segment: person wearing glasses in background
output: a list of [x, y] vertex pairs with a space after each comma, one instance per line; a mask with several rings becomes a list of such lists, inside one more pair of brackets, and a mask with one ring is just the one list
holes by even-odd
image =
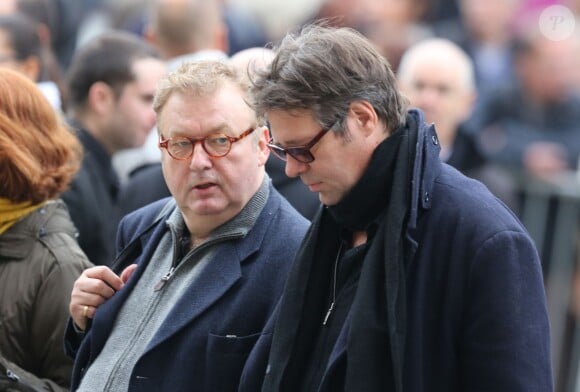
[[267, 128], [259, 124], [248, 102], [248, 81], [227, 64], [217, 61], [200, 61], [183, 65], [160, 82], [154, 99], [164, 177], [172, 196], [150, 204], [126, 216], [120, 223], [117, 242], [118, 256], [112, 268], [101, 266], [86, 270], [76, 282], [72, 292], [66, 342], [67, 351], [76, 358], [73, 374], [72, 391], [236, 391], [243, 366], [281, 294], [289, 266], [309, 223], [274, 189], [263, 167], [269, 155]]
[[367, 392], [552, 391], [549, 327], [540, 263], [533, 242], [517, 218], [480, 183], [465, 176], [439, 160], [440, 145], [434, 127], [426, 124], [421, 110], [408, 110], [406, 100], [397, 89], [397, 82], [388, 62], [369, 41], [352, 29], [310, 25], [297, 34], [289, 34], [282, 41], [270, 66], [253, 78], [252, 96], [258, 117], [268, 121], [273, 139], [269, 143], [271, 150], [286, 161], [286, 175], [300, 177], [326, 206], [315, 218], [293, 263], [272, 331], [271, 342], [263, 338], [250, 357], [242, 377], [244, 391]]

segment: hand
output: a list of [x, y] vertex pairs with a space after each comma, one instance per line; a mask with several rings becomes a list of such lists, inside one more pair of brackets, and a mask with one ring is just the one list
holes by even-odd
[[[97, 266], [85, 270], [75, 282], [73, 287], [69, 309], [70, 314], [77, 327], [82, 330], [86, 329], [88, 319], [93, 318], [97, 308], [123, 287], [124, 283], [123, 279], [115, 274], [109, 267], [103, 266]], [[128, 277], [131, 273], [128, 271], [131, 266], [122, 273]]]

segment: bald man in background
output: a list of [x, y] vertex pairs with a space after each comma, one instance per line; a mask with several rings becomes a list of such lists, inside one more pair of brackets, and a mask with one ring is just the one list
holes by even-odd
[[228, 50], [227, 29], [217, 0], [156, 0], [151, 3], [150, 17], [145, 29], [145, 36], [148, 41], [159, 49], [163, 56], [167, 59], [169, 71], [173, 71], [184, 62], [202, 59], [226, 59]]
[[397, 75], [401, 91], [407, 96], [412, 105], [424, 110], [426, 122], [435, 124], [441, 148], [440, 159], [464, 173], [479, 180], [488, 186], [493, 193], [511, 207], [515, 208], [515, 187], [507, 173], [487, 162], [477, 143], [475, 136], [462, 127], [471, 114], [477, 98], [476, 83], [473, 62], [464, 50], [449, 40], [440, 38], [430, 38], [411, 46], [402, 56]]

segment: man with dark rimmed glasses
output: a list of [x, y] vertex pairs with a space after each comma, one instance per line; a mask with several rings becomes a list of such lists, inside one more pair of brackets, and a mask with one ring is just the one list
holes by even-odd
[[202, 61], [183, 65], [160, 82], [154, 101], [164, 177], [172, 197], [148, 205], [124, 218], [119, 227], [117, 248], [119, 252], [112, 268], [96, 267], [85, 271], [73, 289], [70, 307], [72, 319], [67, 332], [67, 350], [76, 357], [72, 390], [83, 391], [236, 391], [243, 366], [254, 344], [258, 341], [280, 295], [291, 262], [309, 223], [273, 187], [263, 167], [269, 155], [267, 127], [260, 125], [248, 103], [246, 79], [225, 63], [214, 61]]
[[315, 219], [298, 252], [268, 336], [256, 346], [244, 370], [241, 391], [368, 392], [552, 391], [549, 328], [540, 263], [532, 240], [515, 216], [480, 183], [464, 176], [439, 160], [440, 145], [434, 127], [426, 124], [420, 110], [408, 110], [406, 99], [400, 94], [390, 65], [368, 40], [354, 30], [311, 25], [282, 39], [271, 65], [252, 79], [252, 96], [257, 115], [269, 123], [272, 137], [268, 147], [285, 162], [286, 175], [300, 178], [325, 206]]
[[308, 142], [305, 145], [301, 146], [290, 147], [284, 148], [274, 143], [272, 139], [268, 144], [268, 146], [273, 153], [279, 158], [284, 161], [287, 161], [289, 155], [290, 156], [300, 162], [305, 164], [310, 163], [314, 161], [314, 157], [310, 151], [310, 149], [331, 129], [323, 129], [319, 132]]

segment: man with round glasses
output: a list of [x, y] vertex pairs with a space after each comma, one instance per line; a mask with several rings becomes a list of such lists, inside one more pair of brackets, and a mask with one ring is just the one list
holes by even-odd
[[178, 160], [185, 160], [190, 159], [193, 154], [195, 145], [199, 142], [206, 153], [211, 157], [217, 158], [222, 157], [228, 154], [234, 142], [238, 141], [251, 134], [256, 129], [251, 127], [237, 137], [233, 137], [220, 133], [213, 133], [200, 139], [191, 138], [184, 136], [179, 136], [167, 139], [161, 139], [158, 146], [165, 148], [171, 157]]
[[183, 65], [160, 82], [154, 100], [162, 159], [163, 174], [172, 197], [148, 205], [125, 217], [120, 223], [117, 242], [118, 255], [112, 268], [101, 266], [86, 270], [76, 283], [72, 293], [70, 308], [72, 320], [68, 327], [66, 346], [69, 353], [76, 356], [72, 389], [78, 391], [237, 391], [241, 371], [252, 348], [262, 336], [262, 331], [278, 300], [291, 262], [309, 223], [273, 187], [263, 167], [269, 155], [267, 127], [260, 125], [248, 103], [246, 79], [229, 66], [219, 61], [202, 61]]
[[366, 392], [552, 391], [549, 327], [540, 263], [532, 240], [512, 212], [479, 183], [439, 161], [440, 144], [434, 126], [426, 124], [421, 110], [409, 110], [388, 62], [367, 39], [352, 29], [310, 25], [283, 38], [269, 67], [253, 78], [252, 95], [257, 114], [269, 123], [272, 139], [268, 143], [273, 152], [285, 160], [286, 175], [300, 178], [325, 206], [315, 217], [292, 266], [271, 332], [271, 341], [263, 340], [256, 346], [244, 370], [245, 391], [277, 392], [281, 391]]

